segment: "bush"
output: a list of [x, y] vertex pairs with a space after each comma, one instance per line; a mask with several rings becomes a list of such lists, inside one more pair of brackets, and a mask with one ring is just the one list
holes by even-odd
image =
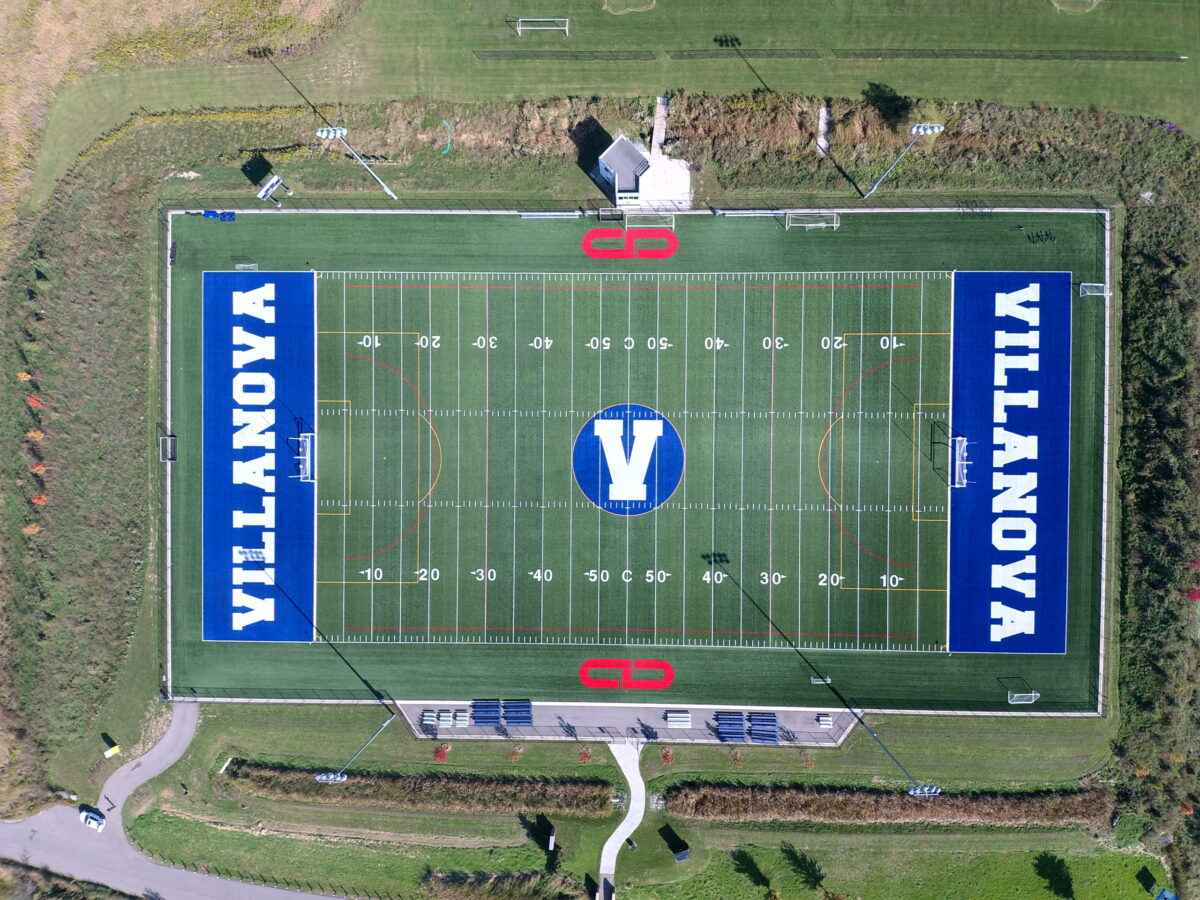
[[269, 798], [328, 803], [332, 797], [337, 805], [350, 806], [434, 810], [443, 812], [528, 813], [561, 813], [589, 817], [606, 817], [612, 812], [613, 785], [601, 780], [491, 777], [468, 775], [432, 774], [428, 775], [356, 774], [332, 792], [328, 786], [317, 783], [314, 777], [318, 771], [267, 765], [236, 758], [228, 765], [224, 777], [227, 784], [239, 790]]

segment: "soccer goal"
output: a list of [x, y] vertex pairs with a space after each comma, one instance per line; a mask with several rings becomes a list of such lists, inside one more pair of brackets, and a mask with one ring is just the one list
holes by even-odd
[[1007, 694], [1007, 702], [1014, 705], [1027, 704], [1031, 704], [1037, 701], [1040, 697], [1040, 693], [1036, 691], [1020, 692], [1014, 692], [1010, 690]]
[[785, 220], [785, 229], [802, 228], [809, 230], [826, 228], [836, 230], [840, 228], [840, 215], [836, 213], [787, 213]]
[[569, 18], [561, 17], [551, 17], [547, 18], [517, 18], [515, 25], [518, 36], [523, 36], [525, 32], [536, 31], [559, 31], [569, 37]]
[[1107, 284], [1097, 283], [1080, 283], [1080, 296], [1109, 296], [1111, 292], [1108, 288]]
[[602, 207], [597, 210], [597, 218], [599, 222], [603, 222], [620, 223], [624, 221], [625, 215], [625, 210], [617, 207]]
[[301, 433], [298, 439], [298, 451], [296, 456], [299, 480], [303, 482], [315, 482], [316, 478], [315, 455], [315, 433]]
[[636, 212], [627, 212], [625, 216], [625, 229], [638, 228], [662, 228], [675, 230], [675, 217], [674, 213]]
[[958, 488], [964, 487], [968, 485], [967, 470], [970, 463], [967, 453], [968, 442], [966, 437], [954, 437], [951, 442], [951, 463], [950, 467], [951, 477], [951, 486]]

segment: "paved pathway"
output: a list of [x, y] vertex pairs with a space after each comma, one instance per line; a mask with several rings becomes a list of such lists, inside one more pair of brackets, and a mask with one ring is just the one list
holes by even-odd
[[632, 739], [624, 743], [611, 743], [610, 749], [629, 785], [628, 808], [626, 816], [603, 846], [599, 868], [600, 900], [608, 900], [615, 894], [615, 871], [618, 853], [625, 842], [640, 825], [644, 815], [646, 801], [645, 784], [640, 771], [639, 760], [643, 741]]
[[297, 892], [236, 882], [160, 865], [145, 858], [129, 842], [125, 833], [122, 814], [124, 803], [136, 788], [167, 769], [180, 758], [194, 736], [199, 716], [199, 703], [173, 703], [172, 721], [164, 737], [147, 754], [124, 765], [108, 779], [101, 793], [116, 806], [110, 811], [108, 801], [99, 804], [107, 819], [105, 830], [98, 834], [81, 824], [76, 806], [57, 805], [23, 821], [0, 823], [0, 856], [79, 879], [106, 885], [139, 897], [169, 900], [242, 900], [282, 900], [299, 896]]

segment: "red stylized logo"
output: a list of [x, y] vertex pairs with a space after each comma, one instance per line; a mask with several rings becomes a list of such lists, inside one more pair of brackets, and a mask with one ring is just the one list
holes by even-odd
[[[668, 687], [673, 682], [675, 674], [673, 666], [664, 660], [652, 659], [609, 659], [595, 658], [584, 661], [579, 668], [579, 677], [584, 686], [595, 689], [661, 690]], [[632, 677], [634, 670], [645, 671], [657, 671], [661, 677], [641, 679]], [[596, 670], [615, 670], [620, 672], [620, 677], [600, 678], [591, 674]]]
[[[678, 248], [678, 238], [672, 230], [664, 228], [632, 228], [625, 230], [618, 228], [596, 228], [588, 231], [583, 237], [582, 246], [586, 256], [595, 259], [627, 259], [631, 258], [652, 259], [661, 259], [673, 256]], [[595, 241], [623, 240], [623, 246], [608, 248], [596, 248]], [[638, 241], [661, 240], [667, 242], [665, 247], [638, 247]]]

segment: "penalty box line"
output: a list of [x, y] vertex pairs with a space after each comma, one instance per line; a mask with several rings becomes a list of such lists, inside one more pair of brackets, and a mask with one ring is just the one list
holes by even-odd
[[[842, 394], [838, 404], [844, 401], [848, 393], [867, 377], [882, 368], [909, 359], [919, 359], [919, 356], [895, 358], [863, 374], [847, 388], [846, 383], [848, 366], [847, 357], [851, 338], [866, 338], [876, 338], [889, 341], [889, 346], [879, 348], [893, 351], [903, 346], [896, 339], [903, 337], [951, 337], [951, 332], [901, 331], [865, 331], [861, 332], [842, 332], [841, 339]], [[848, 585], [845, 573], [845, 544], [848, 536], [843, 524], [839, 529], [839, 590], [845, 591], [933, 593], [946, 593], [948, 588], [908, 588], [896, 586], [880, 586]], [[935, 523], [948, 521], [917, 518], [917, 442], [919, 406], [949, 406], [949, 402], [941, 403], [919, 401], [913, 404], [913, 427], [912, 500], [910, 511], [913, 522]], [[845, 418], [841, 415], [838, 420], [842, 423], [839, 436], [839, 496], [845, 498]], [[876, 555], [850, 538], [859, 551], [875, 557]], [[879, 558], [888, 565], [905, 565], [883, 558]], [[891, 467], [893, 460], [889, 455], [888, 466]], [[911, 566], [918, 568], [919, 561]]]

